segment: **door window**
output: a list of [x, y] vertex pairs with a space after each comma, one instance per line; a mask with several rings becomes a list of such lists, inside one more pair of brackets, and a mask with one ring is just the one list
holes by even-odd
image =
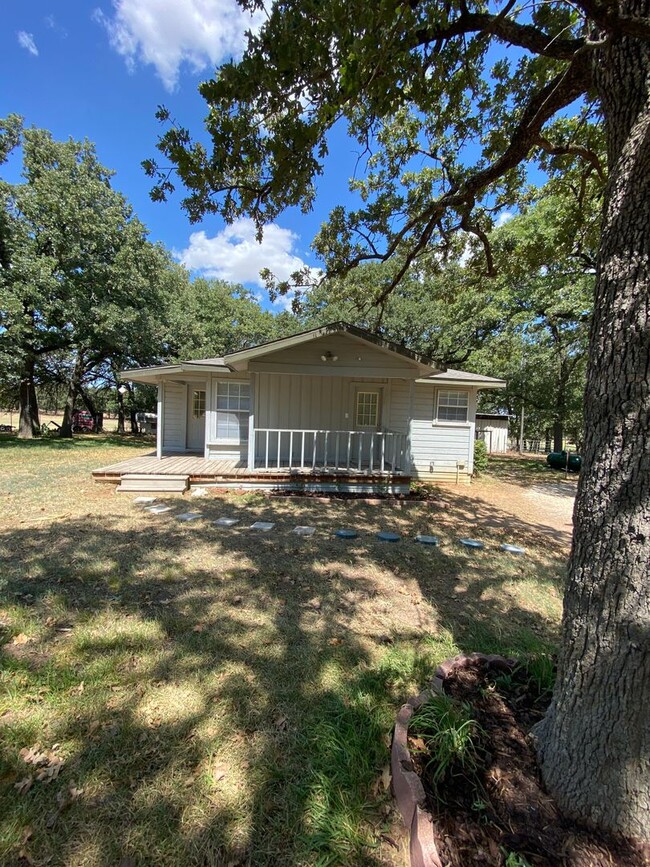
[[378, 423], [379, 396], [378, 392], [368, 392], [358, 391], [356, 398], [356, 427], [369, 427], [376, 428]]

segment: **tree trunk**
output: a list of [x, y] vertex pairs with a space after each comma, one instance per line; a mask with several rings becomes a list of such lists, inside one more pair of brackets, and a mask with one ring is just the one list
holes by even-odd
[[563, 448], [564, 438], [564, 429], [563, 422], [557, 420], [553, 422], [553, 452], [561, 452]]
[[117, 396], [118, 412], [117, 419], [118, 417], [117, 432], [119, 434], [125, 434], [125, 414], [123, 397], [122, 393], [118, 389]]
[[139, 430], [139, 426], [137, 420], [137, 412], [133, 407], [130, 411], [130, 417], [131, 433], [135, 435], [139, 435], [140, 431]]
[[[597, 59], [596, 80], [606, 121], [610, 176], [605, 199], [586, 390], [584, 460], [575, 509], [575, 528], [565, 600], [558, 679], [549, 713], [538, 729], [540, 761], [545, 782], [565, 813], [599, 827], [646, 840], [650, 839], [650, 496], [650, 384], [649, 284], [650, 280], [650, 102], [647, 83], [650, 75], [650, 44], [626, 37], [612, 40]], [[650, 14], [648, 0], [620, 3], [621, 12], [636, 17]]]
[[40, 435], [40, 423], [34, 378], [35, 366], [35, 359], [32, 355], [28, 355], [25, 361], [19, 385], [19, 422], [18, 437], [25, 439]]
[[72, 438], [73, 434], [73, 419], [76, 399], [81, 387], [81, 380], [83, 373], [83, 364], [81, 355], [78, 355], [74, 367], [71, 378], [68, 384], [68, 391], [64, 408], [62, 424], [59, 433], [60, 438]]

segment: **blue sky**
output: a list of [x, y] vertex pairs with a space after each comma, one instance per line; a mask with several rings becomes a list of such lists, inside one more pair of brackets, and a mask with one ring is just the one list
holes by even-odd
[[[218, 217], [210, 217], [201, 224], [191, 226], [175, 194], [167, 204], [153, 204], [149, 198], [150, 182], [139, 165], [144, 158], [156, 156], [155, 143], [161, 128], [154, 116], [158, 104], [165, 104], [180, 123], [197, 132], [206, 112], [196, 87], [221, 61], [240, 52], [245, 29], [251, 24], [233, 0], [52, 0], [3, 0], [3, 25], [0, 37], [0, 117], [12, 112], [24, 115], [26, 124], [49, 129], [57, 139], [86, 138], [95, 143], [101, 162], [116, 172], [113, 186], [127, 196], [141, 220], [149, 227], [151, 240], [161, 241], [180, 256], [195, 272], [257, 286], [259, 269], [267, 266], [282, 278], [304, 263], [316, 265], [308, 245], [332, 206], [347, 199], [347, 179], [355, 167], [354, 145], [341, 134], [319, 191], [314, 213], [306, 216], [297, 211], [288, 211], [266, 230], [262, 248], [254, 242], [252, 226], [245, 221], [227, 228]], [[15, 164], [1, 169], [10, 180], [18, 180]]]

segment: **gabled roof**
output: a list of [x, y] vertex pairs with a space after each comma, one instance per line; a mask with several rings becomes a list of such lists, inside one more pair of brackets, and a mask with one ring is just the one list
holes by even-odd
[[431, 375], [417, 380], [419, 382], [430, 382], [436, 384], [474, 386], [484, 389], [500, 389], [506, 387], [506, 381], [501, 379], [486, 376], [469, 372], [448, 368], [444, 371], [435, 373]]
[[408, 360], [419, 372], [420, 376], [416, 381], [422, 383], [465, 386], [474, 386], [479, 388], [498, 389], [505, 387], [506, 381], [458, 370], [448, 369], [423, 355], [366, 330], [342, 321], [319, 327], [227, 354], [223, 357], [206, 358], [120, 372], [120, 377], [145, 382], [155, 382], [159, 377], [177, 374], [192, 374], [217, 371], [246, 370], [249, 361], [331, 335], [342, 333], [369, 344], [388, 354], [396, 354]]
[[225, 363], [241, 370], [242, 363], [275, 352], [294, 347], [313, 340], [338, 333], [344, 333], [374, 346], [388, 353], [397, 354], [407, 359], [424, 370], [435, 368], [431, 359], [424, 355], [413, 351], [366, 330], [342, 321], [338, 321], [330, 324], [264, 343], [257, 346], [224, 355]]

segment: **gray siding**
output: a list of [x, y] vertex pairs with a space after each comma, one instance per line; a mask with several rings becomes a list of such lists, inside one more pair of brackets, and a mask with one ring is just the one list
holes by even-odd
[[458, 473], [464, 481], [469, 481], [473, 468], [474, 419], [476, 400], [476, 389], [468, 389], [469, 397], [468, 422], [463, 424], [436, 422], [434, 416], [435, 412], [436, 390], [432, 385], [415, 383], [413, 414], [411, 425], [411, 454], [414, 476], [426, 480], [455, 480], [457, 473], [457, 462], [464, 463], [466, 467]]
[[[259, 364], [268, 364], [297, 365], [308, 371], [310, 367], [320, 368], [327, 376], [336, 373], [335, 367], [353, 368], [359, 372], [359, 377], [372, 376], [373, 369], [389, 369], [394, 371], [397, 376], [401, 370], [406, 375], [415, 376], [419, 374], [416, 366], [408, 359], [391, 352], [386, 352], [347, 335], [338, 334], [324, 337], [293, 347], [270, 353], [259, 360]], [[320, 357], [327, 352], [337, 356], [336, 362], [323, 362]]]
[[186, 445], [185, 440], [187, 406], [186, 389], [184, 385], [173, 382], [165, 382], [163, 404], [164, 408], [163, 431], [163, 451], [183, 451]]

